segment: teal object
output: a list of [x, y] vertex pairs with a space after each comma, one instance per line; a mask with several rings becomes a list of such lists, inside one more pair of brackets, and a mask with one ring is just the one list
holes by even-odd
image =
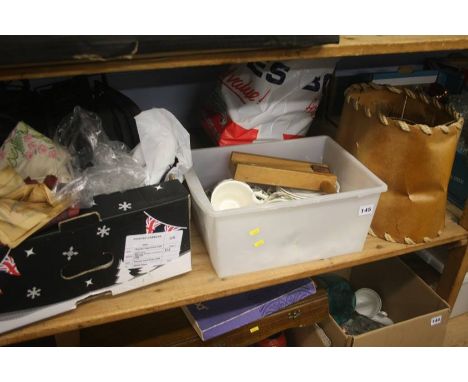
[[448, 199], [458, 207], [462, 209], [464, 208], [465, 202], [468, 196], [468, 150], [464, 149], [466, 150], [463, 154], [462, 150], [457, 151], [454, 162], [452, 170], [448, 187]]
[[341, 325], [351, 318], [355, 310], [356, 303], [355, 294], [351, 286], [347, 280], [340, 276], [331, 274], [329, 275], [325, 275], [315, 278], [319, 285], [325, 289], [328, 293], [329, 309], [330, 314], [339, 325]]

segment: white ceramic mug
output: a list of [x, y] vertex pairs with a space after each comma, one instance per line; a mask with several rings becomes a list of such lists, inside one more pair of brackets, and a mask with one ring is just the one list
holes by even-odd
[[263, 203], [262, 200], [257, 199], [256, 194], [247, 183], [231, 179], [227, 179], [219, 183], [212, 192], [211, 201], [214, 210], [218, 211], [244, 207]]
[[355, 292], [356, 301], [356, 305], [355, 310], [360, 314], [371, 318], [376, 315], [381, 311], [382, 307], [382, 301], [380, 297], [377, 292], [372, 289], [368, 288], [361, 288]]

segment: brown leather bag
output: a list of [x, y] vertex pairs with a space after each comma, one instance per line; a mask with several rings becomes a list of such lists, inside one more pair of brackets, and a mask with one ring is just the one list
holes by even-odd
[[411, 244], [430, 240], [439, 235], [445, 224], [445, 209], [448, 184], [458, 140], [464, 119], [451, 107], [444, 107], [435, 99], [429, 97], [422, 93], [416, 93], [409, 89], [371, 84], [355, 84], [345, 91], [345, 101], [336, 140], [388, 185], [388, 191], [381, 195], [372, 223], [370, 233], [390, 241]]

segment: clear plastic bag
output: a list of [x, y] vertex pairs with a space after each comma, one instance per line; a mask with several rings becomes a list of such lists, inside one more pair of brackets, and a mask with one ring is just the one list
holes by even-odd
[[81, 208], [87, 208], [93, 206], [93, 196], [126, 190], [144, 185], [146, 174], [145, 170], [140, 162], [131, 156], [128, 149], [124, 143], [116, 141], [110, 141], [102, 128], [102, 122], [98, 116], [77, 106], [71, 115], [67, 116], [59, 125], [53, 140], [66, 147], [72, 156], [74, 179], [58, 191], [57, 197], [69, 196], [79, 200]]

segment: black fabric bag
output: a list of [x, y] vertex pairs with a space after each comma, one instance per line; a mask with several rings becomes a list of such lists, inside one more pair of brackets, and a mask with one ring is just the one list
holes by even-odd
[[11, 131], [16, 125], [18, 121], [22, 120], [31, 126], [44, 124], [42, 112], [40, 110], [37, 92], [31, 90], [30, 84], [27, 80], [20, 82], [8, 82], [0, 83], [0, 144], [5, 140]]
[[104, 128], [110, 139], [114, 140], [118, 140], [125, 143], [130, 149], [134, 148], [139, 142], [139, 137], [134, 117], [141, 112], [140, 108], [129, 98], [120, 92], [108, 86], [106, 81], [95, 81], [94, 86], [94, 92], [95, 96], [94, 103], [94, 110], [100, 117], [103, 122]]
[[22, 120], [38, 131], [51, 138], [53, 137], [59, 123], [68, 115], [72, 113], [75, 106], [80, 106], [85, 109], [96, 113], [102, 120], [104, 130], [111, 140], [118, 140], [124, 143], [131, 149], [139, 143], [139, 138], [134, 117], [141, 112], [139, 107], [129, 98], [120, 92], [110, 87], [107, 83], [106, 78], [102, 75], [102, 81], [94, 81], [92, 86], [87, 76], [79, 76], [73, 78], [54, 82], [31, 89], [28, 82], [18, 85], [4, 84], [0, 86], [0, 138], [2, 143], [17, 123]]

